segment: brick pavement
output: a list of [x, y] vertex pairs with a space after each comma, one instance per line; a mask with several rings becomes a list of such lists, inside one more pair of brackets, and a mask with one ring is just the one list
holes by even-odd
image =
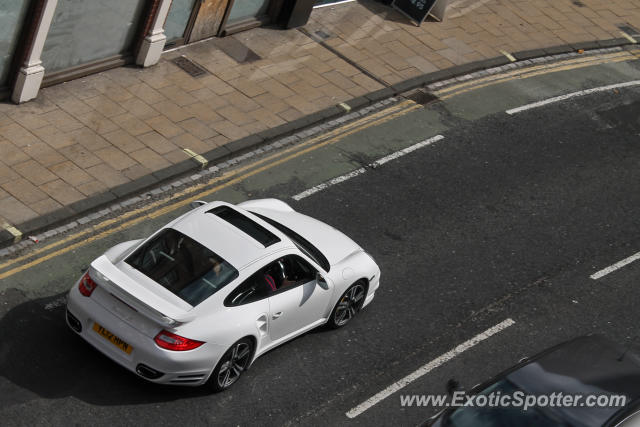
[[[202, 154], [235, 141], [289, 123], [310, 114], [416, 76], [501, 55], [500, 51], [512, 52], [621, 37], [618, 25], [630, 25], [640, 29], [640, 0], [458, 0], [451, 2], [444, 23], [426, 22], [418, 28], [400, 14], [374, 1], [364, 1], [316, 9], [305, 29], [313, 38], [297, 30], [259, 28], [232, 36], [261, 57], [253, 62], [239, 63], [217, 47], [215, 40], [195, 44], [164, 54], [158, 65], [145, 69], [122, 67], [44, 89], [36, 100], [22, 105], [0, 103], [0, 221], [20, 226], [23, 222], [50, 215], [50, 222], [83, 211], [85, 199], [112, 192], [133, 182], [152, 184], [168, 174], [157, 174], [190, 159], [184, 148]], [[203, 77], [192, 77], [171, 61], [183, 55], [210, 71]], [[318, 34], [326, 38], [323, 45], [318, 42]]]

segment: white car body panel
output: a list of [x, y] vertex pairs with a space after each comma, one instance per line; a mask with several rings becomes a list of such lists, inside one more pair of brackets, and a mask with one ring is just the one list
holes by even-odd
[[[187, 385], [199, 385], [205, 383], [225, 351], [242, 337], [251, 337], [255, 342], [253, 360], [274, 347], [327, 322], [339, 298], [355, 281], [362, 280], [368, 284], [364, 307], [371, 302], [379, 285], [380, 270], [371, 257], [349, 238], [331, 226], [296, 212], [284, 202], [272, 198], [245, 202], [236, 206], [220, 202], [212, 202], [194, 209], [163, 227], [175, 229], [197, 241], [223, 258], [238, 270], [237, 278], [194, 307], [125, 262], [127, 257], [151, 238], [123, 243], [115, 246], [92, 263], [89, 273], [98, 286], [89, 298], [79, 293], [77, 282], [68, 294], [68, 313], [82, 325], [79, 335], [115, 361], [134, 372], [141, 363], [165, 374], [158, 378], [148, 380], [159, 383]], [[325, 279], [321, 285], [315, 279], [251, 303], [235, 306], [225, 306], [224, 301], [237, 287], [258, 270], [285, 255], [296, 255], [307, 261]], [[280, 238], [280, 242], [265, 247], [251, 237], [227, 222], [208, 212], [218, 206], [229, 206], [248, 217]], [[319, 249], [329, 261], [331, 268], [327, 271], [299, 250], [286, 235], [245, 209], [249, 209], [283, 224], [303, 237]], [[206, 342], [201, 346], [191, 351], [170, 351], [158, 347], [152, 339], [163, 329], [190, 339]], [[99, 324], [133, 347], [131, 354], [127, 354], [92, 330], [93, 323]]]
[[247, 210], [256, 209], [266, 209], [275, 211], [290, 212], [295, 212], [289, 205], [282, 201], [277, 199], [255, 199], [243, 202], [237, 205], [237, 206]]
[[[266, 251], [262, 245], [235, 227], [213, 215], [194, 215], [189, 217], [189, 221], [180, 221], [171, 227], [194, 239], [213, 251], [239, 270], [264, 255]], [[281, 242], [269, 247], [269, 252], [280, 249], [287, 242]], [[202, 213], [214, 208], [209, 204], [197, 209]], [[207, 233], [206, 230], [215, 230], [215, 233]], [[219, 204], [221, 205], [232, 206], [228, 204]]]
[[300, 327], [296, 325], [309, 325], [319, 320], [325, 320], [332, 292], [328, 289], [324, 289], [317, 285], [316, 281], [311, 281], [295, 288], [289, 291], [277, 294], [268, 298], [270, 314], [269, 321], [269, 333], [271, 341], [277, 341], [284, 337], [296, 332]]
[[134, 240], [125, 242], [118, 244], [111, 248], [106, 251], [104, 255], [114, 264], [118, 262], [122, 258], [127, 255], [131, 253], [133, 249], [139, 245], [144, 239]]

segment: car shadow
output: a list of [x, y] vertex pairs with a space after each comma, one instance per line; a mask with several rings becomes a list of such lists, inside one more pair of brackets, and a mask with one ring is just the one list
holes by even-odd
[[[2, 293], [2, 300], [9, 306], [14, 306], [5, 312], [0, 305], [0, 392], [5, 396], [2, 403], [23, 404], [38, 398], [54, 399], [72, 397], [90, 404], [103, 406], [157, 403], [176, 401], [213, 395], [207, 387], [184, 387], [154, 384], [141, 378], [117, 364], [87, 343], [68, 327], [65, 320], [65, 293], [45, 298], [29, 300], [17, 290], [11, 288], [8, 293]], [[274, 361], [282, 357], [286, 358], [292, 353], [298, 354], [310, 345], [303, 338], [311, 336], [321, 337], [322, 346], [339, 346], [350, 333], [345, 329], [335, 330], [324, 325], [313, 329], [268, 352]], [[240, 394], [255, 390], [255, 386], [249, 381], [233, 386]], [[269, 368], [269, 364], [256, 366], [251, 369], [252, 375], [259, 375]], [[357, 328], [360, 320], [357, 316], [350, 325]], [[230, 397], [227, 392], [218, 395], [225, 398]]]
[[[65, 314], [64, 293], [51, 297], [24, 302], [9, 310], [0, 320], [2, 335], [0, 342], [0, 376], [19, 387], [47, 399], [71, 396], [91, 404], [106, 405], [137, 404], [172, 401], [212, 394], [206, 387], [183, 387], [167, 386], [150, 383], [116, 364], [79, 337], [66, 325]], [[15, 390], [10, 399], [16, 403], [24, 403], [35, 398], [32, 394]], [[11, 385], [2, 385], [3, 390], [11, 390]]]

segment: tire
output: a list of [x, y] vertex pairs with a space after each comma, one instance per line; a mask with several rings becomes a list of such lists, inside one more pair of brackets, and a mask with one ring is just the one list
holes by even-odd
[[229, 388], [238, 381], [241, 376], [247, 369], [253, 356], [254, 348], [253, 341], [249, 338], [243, 338], [232, 345], [222, 357], [213, 371], [208, 381], [209, 386], [216, 392], [220, 392]]
[[361, 309], [364, 303], [366, 296], [366, 284], [362, 281], [358, 281], [349, 287], [338, 300], [332, 312], [328, 321], [328, 326], [335, 329], [342, 327], [349, 323]]

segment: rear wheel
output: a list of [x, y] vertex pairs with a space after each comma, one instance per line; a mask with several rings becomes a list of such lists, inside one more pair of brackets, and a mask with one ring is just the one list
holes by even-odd
[[223, 356], [214, 370], [209, 380], [209, 383], [214, 391], [222, 391], [232, 386], [246, 370], [250, 364], [253, 353], [254, 347], [252, 340], [248, 338], [243, 338], [231, 346]]
[[333, 328], [338, 328], [347, 324], [361, 309], [364, 303], [366, 292], [366, 288], [364, 283], [360, 281], [354, 284], [348, 288], [338, 301], [331, 314], [328, 325]]

